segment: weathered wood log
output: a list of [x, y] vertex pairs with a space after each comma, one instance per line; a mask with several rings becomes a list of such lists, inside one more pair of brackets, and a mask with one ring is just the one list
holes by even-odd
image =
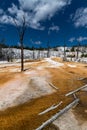
[[87, 78], [79, 78], [76, 80], [80, 81], [85, 79]]
[[49, 82], [47, 83], [53, 88], [57, 90], [60, 89], [58, 88], [51, 83]]
[[74, 99], [77, 99], [77, 97], [75, 93], [73, 95]]
[[39, 127], [35, 130], [41, 130], [45, 127], [50, 124], [63, 114], [73, 107], [74, 106], [79, 102], [79, 99], [74, 100], [72, 103], [71, 103], [68, 105], [63, 109], [59, 112], [55, 114], [55, 115], [45, 122]]
[[87, 84], [77, 89], [66, 94], [65, 96], [69, 96], [83, 89], [87, 87]]
[[55, 109], [60, 106], [63, 102], [62, 101], [56, 105], [53, 105], [49, 108], [38, 114], [38, 115], [42, 115], [50, 111]]

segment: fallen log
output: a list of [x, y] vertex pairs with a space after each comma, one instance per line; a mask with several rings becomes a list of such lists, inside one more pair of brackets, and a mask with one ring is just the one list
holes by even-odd
[[87, 87], [87, 84], [77, 89], [66, 94], [65, 96], [69, 96], [83, 89]]
[[53, 105], [49, 108], [38, 114], [38, 115], [42, 115], [50, 111], [55, 109], [60, 106], [63, 102], [62, 101], [56, 105]]
[[45, 122], [39, 127], [35, 130], [41, 130], [45, 127], [50, 124], [63, 114], [73, 107], [74, 106], [79, 102], [79, 99], [74, 100], [72, 103], [71, 103], [68, 105], [63, 109], [59, 112], [55, 114], [55, 115]]
[[49, 82], [47, 83], [53, 88], [57, 90], [60, 89], [58, 88], [51, 83]]
[[76, 80], [80, 81], [85, 79], [87, 78], [79, 78]]

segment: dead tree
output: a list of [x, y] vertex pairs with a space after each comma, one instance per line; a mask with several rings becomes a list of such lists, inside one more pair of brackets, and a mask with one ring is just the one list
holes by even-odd
[[14, 56], [14, 52], [12, 48], [10, 47], [6, 48], [4, 48], [3, 51], [4, 58], [9, 62], [13, 62]]
[[50, 56], [50, 49], [49, 42], [48, 40], [47, 47], [47, 58], [51, 57]]
[[3, 59], [4, 57], [3, 48], [6, 48], [7, 46], [5, 43], [5, 39], [1, 39], [3, 40], [0, 40], [0, 59], [3, 60], [1, 59], [5, 60]]
[[35, 58], [35, 49], [36, 48], [32, 47], [32, 52], [33, 50], [32, 54], [33, 56], [32, 57], [34, 61]]
[[0, 57], [1, 59], [3, 55], [2, 54], [2, 47], [0, 45]]
[[15, 19], [14, 18], [14, 22], [16, 26], [18, 33], [20, 42], [21, 52], [21, 71], [24, 71], [24, 49], [23, 51], [24, 45], [23, 44], [25, 32], [26, 30], [26, 24], [25, 15], [23, 15], [22, 19], [22, 23], [20, 27], [18, 25]]
[[38, 50], [38, 59], [39, 59], [43, 58], [41, 57], [41, 53], [42, 47], [40, 46]]
[[79, 55], [80, 43], [78, 43], [77, 48], [77, 58], [76, 59], [80, 58], [79, 57]]
[[64, 55], [63, 60], [66, 61], [66, 44], [64, 40]]

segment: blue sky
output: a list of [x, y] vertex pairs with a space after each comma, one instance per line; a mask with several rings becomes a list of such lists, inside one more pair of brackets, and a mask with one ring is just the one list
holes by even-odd
[[25, 14], [27, 28], [24, 40], [24, 45], [29, 46], [42, 47], [46, 46], [49, 41], [50, 46], [63, 46], [65, 41], [68, 47], [69, 46], [77, 44], [79, 42], [82, 44], [86, 44], [87, 42], [87, 0], [0, 0], [0, 39], [6, 38], [6, 43], [10, 45], [18, 45], [19, 43], [19, 39], [17, 31], [13, 19], [15, 19], [19, 27], [21, 26], [21, 21], [24, 14]]

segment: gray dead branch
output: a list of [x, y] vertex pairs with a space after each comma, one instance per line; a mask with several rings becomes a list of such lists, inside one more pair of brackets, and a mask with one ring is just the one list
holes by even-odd
[[42, 115], [50, 111], [55, 109], [60, 106], [63, 102], [62, 101], [60, 102], [56, 105], [53, 105], [49, 108], [38, 114], [38, 115]]
[[65, 96], [69, 96], [76, 93], [77, 92], [87, 87], [87, 84], [77, 89], [66, 94]]
[[59, 112], [57, 113], [48, 120], [41, 125], [41, 126], [36, 129], [37, 130], [41, 130], [45, 127], [50, 124], [63, 114], [76, 105], [79, 101], [79, 99], [77, 99], [75, 100], [71, 103], [68, 105], [63, 109]]
[[76, 80], [81, 81], [85, 79], [87, 78], [79, 78]]
[[47, 83], [53, 88], [57, 90], [60, 89], [58, 88], [51, 83], [49, 82]]

